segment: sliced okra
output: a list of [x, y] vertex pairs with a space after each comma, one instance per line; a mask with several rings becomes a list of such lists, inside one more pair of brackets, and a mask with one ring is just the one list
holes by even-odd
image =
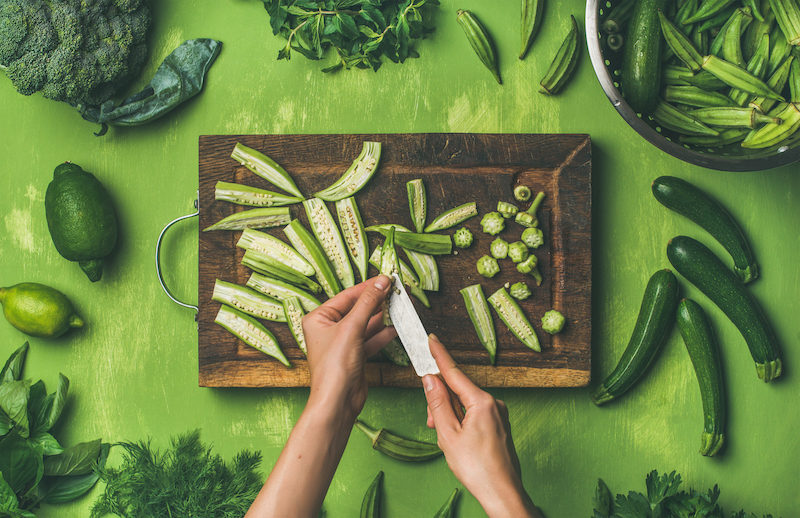
[[381, 155], [381, 150], [382, 146], [380, 142], [376, 142], [364, 141], [361, 152], [342, 176], [329, 187], [314, 194], [315, 197], [327, 201], [337, 201], [344, 198], [355, 195], [359, 190], [365, 186], [375, 173], [378, 167]]
[[509, 245], [506, 241], [499, 237], [492, 241], [490, 248], [490, 252], [492, 256], [496, 259], [503, 259], [507, 258]]
[[[431, 308], [430, 303], [425, 293], [420, 285], [420, 280], [412, 268], [400, 258], [398, 256], [398, 263], [400, 267], [401, 276], [405, 285], [408, 287], [409, 294], [420, 300], [426, 307]], [[370, 256], [369, 263], [380, 270], [381, 262], [382, 246], [378, 246]]]
[[494, 257], [488, 255], [484, 255], [478, 260], [476, 265], [478, 273], [484, 277], [491, 278], [499, 272], [499, 265], [497, 261]]
[[287, 367], [291, 367], [290, 363], [281, 350], [277, 340], [273, 334], [260, 323], [252, 317], [234, 308], [224, 305], [222, 305], [214, 321], [216, 323], [229, 331], [248, 345], [278, 360]]
[[535, 330], [516, 301], [512, 298], [504, 287], [501, 288], [488, 297], [488, 301], [501, 319], [516, 337], [525, 345], [534, 351], [541, 352], [541, 346]]
[[480, 342], [490, 355], [490, 364], [495, 365], [497, 344], [494, 325], [487, 301], [480, 284], [475, 284], [459, 290], [464, 299], [468, 315], [474, 327]]
[[[422, 233], [422, 234], [411, 232], [401, 231], [397, 231], [395, 238], [395, 245], [404, 249], [432, 255], [447, 255], [452, 253], [452, 241], [449, 235]], [[373, 225], [366, 228], [365, 231], [377, 231], [385, 237], [389, 234], [389, 228], [397, 225], [391, 225], [384, 224], [380, 225]]]
[[514, 299], [519, 300], [524, 300], [528, 298], [532, 293], [528, 285], [521, 281], [517, 282], [510, 286], [509, 293]]
[[249, 288], [232, 283], [227, 282], [216, 279], [212, 295], [212, 300], [222, 303], [235, 308], [253, 317], [279, 322], [286, 322], [286, 317], [281, 302]]
[[411, 217], [416, 233], [422, 233], [424, 229], [427, 212], [427, 202], [425, 186], [422, 179], [415, 179], [407, 182], [407, 189], [409, 208]]
[[301, 202], [303, 198], [269, 191], [246, 185], [228, 182], [218, 181], [215, 186], [215, 200], [226, 201], [232, 203], [241, 205], [267, 207], [277, 207], [289, 205]]
[[410, 365], [410, 360], [405, 349], [402, 344], [399, 338], [395, 337], [379, 352], [392, 363], [399, 366], [406, 366]]
[[320, 301], [312, 295], [297, 287], [289, 283], [254, 272], [249, 278], [246, 284], [247, 286], [272, 298], [281, 301], [289, 297], [296, 296], [300, 301], [305, 311], [309, 312], [319, 307]]
[[524, 261], [517, 263], [516, 267], [518, 272], [528, 274], [532, 276], [536, 282], [537, 286], [541, 285], [543, 281], [541, 274], [538, 268], [538, 259], [535, 255], [531, 253]]
[[268, 228], [282, 225], [287, 223], [290, 219], [290, 213], [288, 208], [284, 207], [278, 207], [274, 208], [259, 208], [246, 210], [235, 213], [222, 219], [216, 223], [204, 229], [203, 231], [224, 230], [237, 231], [252, 228]]
[[297, 187], [288, 172], [266, 155], [237, 142], [231, 155], [231, 157], [252, 172], [266, 180], [277, 187], [295, 196], [302, 198], [302, 194]]
[[538, 228], [526, 228], [523, 232], [521, 236], [521, 240], [530, 248], [536, 249], [544, 243], [544, 235], [542, 231]]
[[334, 268], [334, 272], [344, 288], [350, 287], [355, 284], [355, 278], [348, 257], [348, 252], [334, 219], [323, 200], [319, 198], [310, 198], [303, 202], [310, 225], [314, 234]]
[[518, 212], [515, 217], [515, 222], [524, 227], [529, 228], [538, 226], [538, 220], [536, 213], [541, 204], [546, 196], [544, 192], [540, 191], [534, 199], [530, 206], [524, 211]]
[[[381, 248], [380, 269], [380, 274], [388, 276], [390, 279], [394, 279], [394, 275], [398, 275], [402, 283], [402, 275], [397, 254], [395, 247], [395, 228], [391, 227], [384, 243]], [[392, 320], [388, 308], [389, 300], [383, 302], [383, 309], [382, 313], [384, 326], [388, 326], [392, 325]]]
[[242, 259], [241, 264], [265, 276], [275, 278], [289, 283], [316, 294], [322, 291], [321, 286], [311, 278], [284, 264], [273, 257], [254, 250], [246, 250]]
[[471, 231], [466, 227], [462, 227], [456, 231], [453, 236], [453, 240], [456, 247], [464, 249], [468, 248], [472, 245], [473, 241], [473, 235]]
[[315, 274], [315, 270], [312, 266], [302, 255], [289, 245], [277, 238], [269, 234], [250, 229], [246, 229], [237, 242], [236, 246], [248, 250], [253, 250], [273, 258], [284, 264], [290, 268], [306, 276], [311, 276]]
[[577, 23], [573, 15], [571, 17], [571, 25], [570, 29], [540, 84], [540, 93], [550, 95], [554, 95], [566, 84], [575, 68], [579, 55], [578, 48], [579, 32]]
[[368, 257], [369, 259], [368, 245], [361, 216], [354, 197], [348, 197], [341, 200], [336, 201], [335, 206], [340, 226], [350, 257], [358, 272], [362, 281], [367, 280]]
[[783, 97], [775, 92], [762, 80], [736, 65], [728, 62], [713, 55], [706, 55], [703, 61], [703, 69], [710, 72], [727, 85], [737, 89], [745, 91], [757, 96], [762, 96], [780, 101], [784, 101]]
[[531, 197], [532, 193], [529, 187], [525, 185], [517, 185], [514, 189], [513, 193], [516, 200], [520, 202], [524, 202], [528, 201]]
[[337, 294], [342, 290], [341, 285], [327, 256], [314, 236], [301, 224], [299, 220], [294, 219], [283, 229], [284, 233], [295, 248], [312, 266], [315, 271], [317, 279], [326, 295], [331, 298]]
[[519, 263], [527, 259], [529, 255], [528, 247], [525, 243], [521, 241], [516, 242], [512, 243], [508, 246], [508, 257], [515, 263]]
[[468, 202], [445, 212], [434, 219], [430, 224], [425, 227], [424, 232], [429, 233], [450, 228], [476, 215], [477, 215], [477, 207], [475, 202]]
[[760, 149], [767, 148], [780, 143], [795, 133], [800, 127], [800, 111], [797, 104], [793, 103], [788, 103], [781, 105], [772, 112], [777, 112], [777, 116], [783, 121], [780, 125], [767, 125], [751, 132], [741, 143], [741, 147], [749, 149]]
[[511, 203], [503, 201], [498, 201], [497, 206], [497, 210], [503, 217], [507, 219], [515, 216], [519, 212], [519, 208], [515, 205]]
[[283, 299], [282, 303], [286, 319], [291, 333], [302, 352], [307, 356], [307, 348], [302, 323], [303, 316], [306, 314], [299, 297], [293, 296]]
[[[416, 251], [401, 247], [409, 260], [413, 269], [418, 277], [420, 289], [430, 291], [439, 291], [439, 272], [435, 257], [429, 254]], [[389, 227], [394, 226], [397, 233], [406, 232], [411, 232], [411, 230], [401, 225], [391, 224], [384, 224], [382, 225], [374, 225], [366, 228], [367, 231], [377, 231], [383, 233], [388, 231]]]

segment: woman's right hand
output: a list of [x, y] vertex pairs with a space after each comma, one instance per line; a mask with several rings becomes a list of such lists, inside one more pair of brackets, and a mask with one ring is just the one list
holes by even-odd
[[519, 462], [512, 439], [507, 409], [504, 403], [478, 387], [461, 371], [445, 348], [434, 335], [429, 335], [429, 346], [444, 379], [452, 391], [458, 396], [466, 410], [464, 420], [459, 422], [452, 407], [447, 387], [436, 376], [427, 375], [422, 379], [428, 404], [428, 427], [436, 429], [439, 447], [443, 450], [448, 465], [456, 477], [479, 502], [490, 518], [539, 518], [540, 514], [522, 485]]

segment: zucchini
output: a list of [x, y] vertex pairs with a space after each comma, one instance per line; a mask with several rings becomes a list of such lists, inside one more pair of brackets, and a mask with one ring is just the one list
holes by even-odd
[[714, 302], [740, 331], [748, 346], [755, 362], [758, 377], [767, 382], [781, 375], [782, 365], [779, 355], [776, 338], [762, 310], [745, 285], [711, 250], [697, 240], [684, 236], [679, 236], [672, 239], [667, 246], [667, 257], [676, 270]]
[[678, 283], [673, 273], [668, 268], [654, 272], [646, 286], [640, 309], [631, 338], [615, 369], [591, 394], [592, 401], [598, 406], [620, 396], [630, 389], [643, 374], [651, 362], [660, 351], [673, 325], [678, 301]]
[[725, 406], [720, 361], [716, 342], [709, 322], [702, 308], [694, 300], [682, 299], [678, 306], [677, 318], [678, 326], [693, 365], [700, 389], [704, 419], [704, 427], [701, 437], [701, 446], [700, 453], [705, 456], [712, 456], [718, 452], [724, 441], [723, 428], [724, 424]]
[[699, 225], [716, 239], [730, 254], [734, 262], [734, 271], [744, 283], [754, 280], [758, 275], [758, 267], [748, 242], [739, 227], [724, 207], [701, 190], [687, 181], [672, 176], [661, 176], [652, 183], [652, 191], [656, 199], [666, 207], [688, 218]]
[[637, 113], [648, 113], [657, 103], [660, 88], [661, 52], [662, 35], [658, 12], [666, 6], [666, 0], [639, 0], [634, 7], [628, 25], [622, 65], [620, 86], [622, 95], [630, 107]]

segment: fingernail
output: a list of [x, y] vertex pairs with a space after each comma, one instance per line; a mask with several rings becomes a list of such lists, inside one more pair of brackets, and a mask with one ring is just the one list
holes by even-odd
[[430, 391], [435, 387], [435, 381], [431, 375], [425, 375], [422, 379], [423, 385], [425, 392], [429, 392]]
[[441, 342], [435, 334], [431, 333], [429, 334], [429, 338], [436, 341], [437, 342]]
[[379, 275], [376, 279], [374, 285], [377, 288], [382, 291], [385, 291], [389, 286], [391, 281], [388, 276], [383, 275]]

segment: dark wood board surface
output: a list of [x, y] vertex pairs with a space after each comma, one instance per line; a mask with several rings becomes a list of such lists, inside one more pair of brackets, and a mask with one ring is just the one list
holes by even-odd
[[[213, 199], [216, 181], [236, 182], [273, 190], [278, 190], [229, 157], [237, 141], [264, 153], [284, 167], [307, 198], [337, 180], [359, 153], [365, 140], [379, 141], [383, 145], [379, 168], [369, 183], [355, 196], [365, 225], [393, 222], [413, 229], [407, 204], [406, 181], [422, 177], [427, 191], [428, 221], [446, 210], [469, 201], [476, 201], [479, 215], [463, 223], [476, 237], [471, 248], [437, 259], [441, 280], [439, 292], [428, 292], [431, 309], [414, 300], [427, 331], [437, 334], [469, 377], [482, 387], [563, 387], [587, 385], [591, 374], [591, 147], [589, 135], [505, 134], [367, 134], [363, 135], [203, 135], [199, 141], [199, 184], [200, 230], [244, 207]], [[265, 321], [265, 326], [275, 334], [294, 368], [290, 369], [239, 340], [214, 322], [220, 304], [211, 300], [215, 278], [244, 285], [251, 272], [240, 264], [243, 251], [235, 246], [241, 232], [201, 232], [199, 242], [199, 384], [203, 386], [252, 387], [278, 387], [309, 386], [307, 363], [285, 324]], [[500, 260], [501, 272], [490, 280], [479, 275], [475, 265], [495, 237], [481, 232], [480, 220], [484, 213], [496, 210], [498, 200], [514, 202], [512, 190], [518, 184], [528, 185], [534, 193], [544, 191], [547, 195], [538, 213], [546, 243], [535, 251], [544, 281], [538, 288], [530, 276], [518, 273], [511, 259]], [[534, 295], [519, 303], [537, 331], [543, 350], [535, 353], [517, 340], [495, 314], [494, 319], [498, 340], [497, 364], [492, 366], [471, 325], [459, 289], [480, 282], [487, 297], [501, 286], [521, 280], [529, 285]], [[397, 367], [378, 355], [368, 361], [366, 371], [370, 386], [420, 386], [412, 367]], [[552, 307], [560, 310], [568, 320], [563, 332], [552, 336], [541, 330], [541, 316]], [[509, 219], [500, 236], [510, 243], [519, 240], [523, 228]], [[291, 214], [309, 228], [302, 204], [290, 206]], [[378, 233], [369, 233], [370, 251], [384, 239]], [[280, 227], [266, 231], [288, 242]], [[451, 235], [460, 226], [444, 231]], [[369, 277], [378, 273], [370, 266]]]

